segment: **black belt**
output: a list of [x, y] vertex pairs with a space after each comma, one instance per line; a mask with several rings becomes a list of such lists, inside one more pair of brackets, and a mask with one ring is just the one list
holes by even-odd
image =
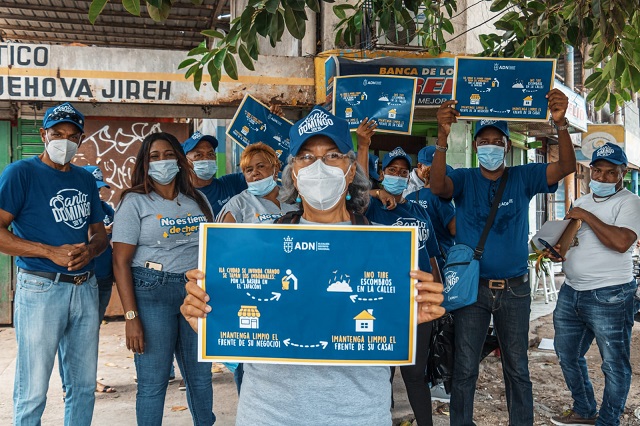
[[515, 287], [528, 282], [529, 278], [528, 273], [521, 276], [505, 279], [486, 279], [480, 278], [480, 284], [489, 288], [493, 290], [502, 290], [510, 288]]
[[64, 274], [62, 273], [58, 274], [54, 272], [47, 272], [33, 271], [25, 270], [19, 267], [19, 271], [24, 273], [33, 275], [45, 278], [51, 280], [55, 280], [59, 274], [58, 282], [63, 282], [72, 284], [77, 285], [81, 285], [89, 279], [94, 275], [94, 271], [89, 271], [82, 274], [74, 275]]

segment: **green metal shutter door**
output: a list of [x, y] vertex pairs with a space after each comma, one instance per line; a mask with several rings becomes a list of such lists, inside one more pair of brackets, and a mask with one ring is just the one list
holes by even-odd
[[[12, 283], [12, 270], [13, 266], [12, 257], [4, 254], [0, 254], [0, 325], [7, 325], [12, 323], [13, 284]], [[12, 137], [11, 131], [12, 129], [9, 121], [0, 121], [0, 174], [5, 167], [11, 163], [11, 153], [15, 151], [11, 145]]]
[[32, 157], [41, 154], [44, 150], [44, 145], [42, 142], [39, 131], [41, 124], [41, 120], [36, 120], [20, 119], [18, 125], [18, 134], [16, 140], [16, 145], [13, 152], [14, 154], [12, 159], [14, 162], [23, 159]]

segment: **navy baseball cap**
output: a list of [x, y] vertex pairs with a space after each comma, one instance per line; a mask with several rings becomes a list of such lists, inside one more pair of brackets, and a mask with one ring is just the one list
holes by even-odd
[[418, 156], [418, 163], [420, 163], [426, 166], [431, 166], [436, 149], [435, 146], [426, 146], [419, 151]]
[[484, 129], [488, 127], [493, 127], [497, 129], [503, 133], [509, 140], [510, 134], [507, 122], [499, 120], [481, 120], [476, 123], [475, 132], [473, 138], [475, 140], [478, 134]]
[[379, 180], [378, 165], [379, 159], [376, 155], [369, 153], [368, 170], [369, 168], [369, 177], [373, 178], [375, 180]]
[[84, 130], [85, 117], [80, 112], [68, 102], [64, 103], [53, 107], [48, 108], [45, 113], [43, 120], [43, 129], [48, 129], [60, 123], [67, 122], [75, 125], [82, 133]]
[[306, 117], [296, 122], [290, 130], [290, 145], [289, 147], [290, 155], [295, 156], [306, 141], [313, 136], [322, 135], [329, 137], [334, 142], [341, 153], [347, 153], [353, 150], [353, 144], [347, 120], [335, 116], [320, 106], [316, 106], [312, 110]]
[[96, 180], [96, 184], [98, 188], [99, 189], [103, 187], [111, 188], [110, 187], [110, 186], [105, 183], [103, 178], [103, 174], [100, 168], [96, 166], [92, 165], [88, 165], [81, 167], [93, 175], [94, 179]]
[[214, 136], [208, 135], [203, 135], [201, 132], [197, 131], [192, 134], [190, 138], [184, 141], [181, 145], [185, 154], [189, 152], [194, 149], [199, 142], [204, 140], [210, 143], [214, 150], [216, 150], [218, 146], [218, 140]]
[[592, 155], [592, 159], [590, 165], [599, 160], [604, 160], [616, 165], [627, 165], [628, 163], [627, 157], [625, 153], [619, 145], [608, 142], [594, 151]]
[[411, 159], [401, 147], [396, 147], [395, 149], [388, 153], [384, 156], [382, 166], [383, 170], [386, 169], [389, 164], [394, 160], [399, 158], [405, 159], [408, 163], [409, 168], [411, 167], [412, 163]]

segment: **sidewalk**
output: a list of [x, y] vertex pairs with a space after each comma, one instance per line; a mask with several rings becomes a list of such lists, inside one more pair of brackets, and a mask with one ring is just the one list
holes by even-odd
[[[122, 426], [135, 425], [135, 401], [136, 385], [134, 381], [135, 371], [132, 353], [125, 348], [124, 321], [111, 321], [101, 326], [99, 351], [98, 374], [101, 382], [117, 389], [117, 393], [105, 394], [96, 394], [96, 401], [93, 424], [97, 426]], [[0, 408], [0, 425], [12, 425], [12, 397], [15, 368], [16, 343], [14, 329], [9, 327], [0, 328]], [[217, 417], [216, 425], [225, 426], [234, 425], [237, 396], [233, 375], [222, 365], [216, 363], [213, 382], [214, 390], [214, 411]], [[178, 391], [179, 376], [176, 381], [169, 385], [165, 402], [164, 424], [171, 426], [185, 426], [193, 424], [187, 406], [185, 391]], [[62, 400], [61, 384], [56, 364], [51, 378], [47, 404], [42, 421], [44, 425], [62, 425], [64, 416], [64, 404]], [[413, 418], [399, 370], [397, 369], [394, 384], [395, 408], [393, 412], [394, 424], [399, 424], [404, 420]], [[532, 305], [531, 321], [533, 330], [535, 320], [552, 312], [556, 303], [544, 304], [544, 296], [537, 296]], [[434, 425], [440, 426], [449, 425], [448, 415], [434, 414]], [[555, 279], [560, 284], [561, 278]]]

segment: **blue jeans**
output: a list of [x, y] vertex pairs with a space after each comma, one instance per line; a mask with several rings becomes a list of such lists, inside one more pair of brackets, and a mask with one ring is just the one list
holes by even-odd
[[529, 285], [525, 283], [518, 286], [502, 290], [492, 290], [480, 284], [476, 303], [453, 312], [455, 333], [455, 353], [450, 408], [450, 425], [455, 426], [473, 425], [473, 403], [483, 347], [492, 315], [494, 329], [500, 346], [502, 366], [510, 425], [533, 425], [533, 408], [532, 385], [529, 374], [528, 363], [528, 335], [531, 299]]
[[240, 395], [241, 387], [243, 379], [244, 374], [244, 370], [243, 363], [239, 363], [237, 367], [234, 371], [234, 379], [237, 389], [238, 395]]
[[201, 426], [210, 426], [216, 421], [213, 412], [213, 396], [211, 363], [198, 363], [198, 337], [181, 314], [179, 309], [186, 295], [184, 274], [173, 274], [135, 266], [132, 270], [138, 311], [144, 332], [145, 350], [142, 355], [134, 354], [138, 382], [136, 405], [137, 425], [157, 426], [162, 423], [165, 396], [174, 353], [186, 384], [186, 394], [194, 425]]
[[621, 285], [616, 285], [589, 291], [577, 291], [568, 285], [563, 285], [560, 290], [554, 316], [555, 339], [554, 345], [565, 380], [574, 400], [573, 409], [581, 417], [593, 417], [598, 413], [593, 388], [589, 379], [586, 360], [584, 356], [595, 338], [602, 360], [601, 368], [605, 377], [605, 385], [597, 425], [619, 425], [619, 417], [623, 413], [628, 392], [631, 384], [630, 345], [634, 311], [634, 293], [637, 285], [633, 282]]
[[[113, 276], [109, 276], [109, 277], [97, 279], [98, 291], [98, 306], [99, 324], [103, 321], [107, 306], [108, 306], [112, 292], [113, 282]], [[64, 357], [62, 344], [60, 345], [58, 351], [58, 360], [59, 372], [62, 384], [62, 389], [66, 394], [66, 386], [67, 380], [65, 377], [65, 371], [63, 363], [59, 361]]]
[[97, 363], [99, 323], [98, 318], [98, 288], [95, 276], [78, 286], [44, 278], [21, 271], [17, 276], [14, 318], [18, 351], [14, 387], [14, 425], [39, 425], [45, 407], [49, 381], [58, 347], [63, 347], [65, 354], [59, 362], [64, 364], [68, 377], [64, 425], [91, 425], [95, 399], [94, 395]]

